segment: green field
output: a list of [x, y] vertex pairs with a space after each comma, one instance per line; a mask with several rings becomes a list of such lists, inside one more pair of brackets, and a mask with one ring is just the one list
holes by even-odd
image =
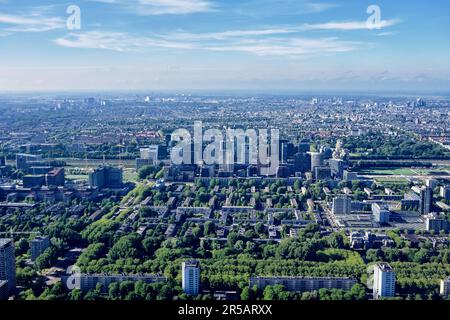
[[387, 169], [382, 169], [364, 170], [359, 172], [360, 174], [365, 175], [395, 175], [397, 176], [402, 175], [407, 176], [430, 175], [436, 174], [439, 175], [445, 175], [449, 174], [449, 168], [438, 168], [428, 169], [420, 168], [416, 169], [408, 168], [389, 168]]
[[407, 184], [409, 183], [408, 179], [404, 178], [390, 177], [380, 177], [375, 179], [376, 182], [383, 183], [401, 184]]

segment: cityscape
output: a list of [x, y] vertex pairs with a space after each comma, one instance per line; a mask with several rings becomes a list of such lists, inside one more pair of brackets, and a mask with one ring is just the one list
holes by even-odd
[[[47, 0], [38, 8], [28, 1], [18, 4], [0, 0], [0, 43], [5, 43], [0, 70], [4, 75], [0, 81], [0, 299], [6, 303], [35, 300], [70, 301], [170, 301], [186, 303], [186, 309], [194, 301], [320, 301], [425, 300], [442, 301], [450, 299], [450, 77], [450, 66], [445, 46], [434, 32], [450, 22], [437, 19], [415, 35], [429, 42], [415, 52], [407, 47], [413, 39], [391, 40], [405, 30], [409, 15], [424, 10], [422, 1], [413, 1], [402, 15], [396, 4], [351, 2], [345, 4], [303, 1], [249, 1], [234, 4], [205, 0], [161, 1], [91, 1], [53, 5]], [[329, 17], [334, 9], [338, 15], [360, 13], [354, 21]], [[382, 74], [363, 68], [377, 64], [391, 70]], [[116, 19], [95, 20], [103, 9]], [[346, 70], [348, 63], [354, 70], [342, 77], [332, 73]], [[101, 30], [122, 25], [130, 25], [120, 32]], [[152, 33], [139, 34], [148, 24], [154, 27]], [[7, 45], [15, 43], [25, 49], [19, 52]], [[303, 78], [305, 73], [319, 75], [324, 78]], [[420, 52], [428, 45], [434, 56]], [[405, 49], [415, 62], [402, 58]], [[299, 24], [293, 14], [298, 11], [303, 23]], [[342, 33], [359, 33], [350, 39]], [[228, 12], [231, 26], [222, 17]], [[304, 68], [310, 58], [312, 71]], [[135, 67], [147, 60], [150, 66]], [[436, 15], [440, 5], [430, 7]], [[221, 24], [233, 30], [218, 30]]]
[[[2, 298], [22, 299], [131, 299], [139, 294], [146, 299], [293, 299], [447, 299], [449, 291], [450, 171], [449, 99], [354, 97], [234, 97], [173, 95], [169, 96], [100, 97], [17, 97], [2, 100], [2, 157], [0, 194], [1, 200]], [[205, 133], [207, 128], [280, 128], [278, 155], [279, 163], [274, 172], [264, 170], [268, 165], [251, 158], [250, 136], [244, 137], [244, 144], [234, 143], [235, 152], [232, 163], [205, 164], [204, 160], [194, 163], [194, 140], [188, 145], [186, 163], [174, 164], [171, 155], [179, 148], [171, 133], [177, 128], [194, 129], [193, 119], [202, 121]], [[231, 148], [220, 148], [232, 142], [224, 140], [217, 150], [225, 153]], [[207, 142], [203, 141], [201, 153], [206, 154]]]

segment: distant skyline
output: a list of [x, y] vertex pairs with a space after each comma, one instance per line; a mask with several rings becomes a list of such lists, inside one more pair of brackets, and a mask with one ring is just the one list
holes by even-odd
[[[11, 0], [0, 0], [0, 91], [115, 91], [187, 91], [191, 90], [214, 91], [279, 91], [302, 92], [313, 91], [450, 92], [450, 63], [448, 33], [450, 29], [450, 3], [446, 0], [426, 1], [296, 0], [87, 0], [80, 1]], [[67, 20], [71, 14], [66, 12], [68, 6], [78, 6], [81, 11], [81, 29], [69, 30]], [[381, 8], [381, 19], [375, 29], [368, 28], [366, 22], [370, 15], [366, 10], [371, 4]]]

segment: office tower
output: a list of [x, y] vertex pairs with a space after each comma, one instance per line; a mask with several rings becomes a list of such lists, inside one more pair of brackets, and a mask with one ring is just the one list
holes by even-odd
[[433, 190], [436, 186], [437, 188], [438, 182], [438, 181], [434, 179], [427, 179], [425, 183], [426, 186], [432, 188]]
[[34, 261], [48, 248], [50, 247], [50, 241], [49, 237], [41, 237], [39, 236], [34, 239], [30, 241], [31, 255], [31, 260]]
[[324, 163], [323, 160], [323, 154], [318, 152], [310, 152], [311, 160], [311, 169], [310, 167], [311, 172], [314, 172], [315, 167], [322, 167]]
[[96, 169], [89, 173], [89, 186], [93, 188], [100, 188], [98, 189], [107, 188], [121, 188], [123, 185], [123, 169], [115, 167], [108, 166], [104, 166], [106, 167], [101, 167]]
[[429, 231], [433, 231], [438, 233], [443, 230], [444, 231], [448, 231], [450, 226], [450, 224], [445, 217], [445, 215], [440, 215], [436, 213], [431, 213], [425, 216], [425, 222], [426, 230]]
[[433, 196], [432, 188], [428, 187], [423, 187], [420, 191], [420, 213], [423, 215], [431, 213]]
[[329, 161], [329, 165], [331, 169], [331, 171], [332, 177], [341, 179], [343, 178], [344, 166], [344, 161], [340, 159], [330, 159]]
[[15, 259], [15, 255], [13, 239], [0, 239], [0, 280], [8, 281], [8, 290], [10, 295], [15, 291], [16, 285], [16, 278]]
[[45, 185], [45, 175], [24, 175], [22, 179], [22, 183], [24, 188], [39, 188]]
[[279, 178], [288, 178], [290, 174], [290, 172], [289, 167], [285, 166], [278, 166], [276, 172], [276, 177]]
[[311, 157], [309, 154], [305, 153], [296, 153], [294, 157], [294, 166], [295, 172], [301, 172], [303, 173], [309, 171], [311, 167]]
[[152, 159], [156, 164], [156, 162], [159, 158], [159, 154], [160, 148], [158, 145], [153, 145], [146, 148], [141, 148], [140, 151], [140, 158], [143, 159]]
[[8, 300], [9, 296], [8, 281], [2, 280], [0, 280], [0, 301]]
[[331, 169], [328, 167], [322, 166], [320, 167], [315, 167], [314, 173], [315, 175], [315, 180], [319, 181], [320, 180], [327, 180], [331, 179]]
[[415, 101], [414, 106], [419, 108], [426, 107], [427, 105], [427, 104], [423, 98], [419, 98]]
[[280, 140], [279, 143], [279, 158], [281, 163], [284, 164], [287, 162], [288, 154], [288, 146], [289, 142], [286, 140]]
[[333, 150], [329, 147], [322, 147], [320, 151], [322, 154], [323, 159], [328, 160], [328, 159], [332, 158], [333, 152]]
[[64, 186], [65, 184], [65, 169], [63, 168], [56, 168], [47, 173], [45, 177], [47, 186]]
[[341, 196], [333, 199], [332, 212], [333, 214], [337, 215], [346, 214], [350, 214], [351, 212], [351, 198], [350, 198], [346, 196]]
[[17, 154], [16, 157], [16, 168], [19, 170], [25, 171], [28, 170], [29, 164], [28, 166], [28, 162], [34, 162], [39, 161], [43, 158], [41, 156], [29, 154]]
[[390, 212], [383, 203], [382, 205], [375, 203], [373, 204], [372, 205], [372, 212], [375, 221], [381, 224], [388, 224], [390, 220]]
[[295, 154], [297, 151], [297, 149], [293, 143], [289, 142], [287, 145], [287, 154], [288, 158], [292, 158]]
[[298, 146], [298, 153], [306, 153], [310, 152], [310, 144], [307, 142], [300, 142]]
[[382, 263], [375, 265], [374, 270], [373, 296], [374, 299], [387, 298], [395, 296], [395, 289], [396, 277], [395, 273], [390, 265], [386, 263]]
[[199, 262], [194, 260], [189, 261], [182, 263], [182, 286], [183, 290], [186, 294], [193, 295], [198, 295], [199, 293], [200, 277], [200, 273]]

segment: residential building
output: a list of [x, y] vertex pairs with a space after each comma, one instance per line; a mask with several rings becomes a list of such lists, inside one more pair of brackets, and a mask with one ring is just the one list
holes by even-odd
[[182, 263], [182, 286], [183, 290], [186, 294], [193, 295], [198, 295], [200, 291], [199, 289], [200, 285], [200, 271], [199, 262], [194, 260], [190, 260], [192, 261], [187, 261]]
[[47, 186], [64, 186], [65, 184], [65, 169], [63, 168], [54, 168], [49, 172], [45, 175], [46, 183]]
[[334, 178], [337, 178], [342, 179], [344, 170], [344, 161], [340, 159], [331, 159], [329, 160], [329, 164], [331, 171], [331, 173]]
[[39, 236], [30, 241], [31, 255], [31, 260], [34, 261], [47, 249], [50, 247], [50, 241], [49, 237], [43, 237]]
[[[78, 276], [78, 281], [79, 289], [84, 292], [87, 292], [91, 290], [96, 288], [100, 283], [102, 292], [107, 293], [109, 288], [110, 284], [114, 283], [127, 282], [136, 282], [140, 281], [146, 283], [152, 283], [163, 282], [168, 281], [166, 277], [158, 275], [152, 275], [142, 274], [138, 275], [116, 274], [82, 274]], [[67, 287], [70, 283], [72, 285], [70, 275], [62, 276], [62, 281]]]
[[373, 203], [372, 206], [372, 212], [375, 221], [381, 224], [388, 224], [390, 220], [390, 212], [384, 204]]
[[373, 295], [374, 299], [386, 298], [395, 297], [395, 291], [396, 277], [395, 273], [390, 265], [386, 263], [380, 263], [374, 266], [374, 272]]
[[0, 280], [8, 281], [8, 289], [9, 295], [15, 291], [16, 286], [15, 251], [14, 246], [13, 239], [0, 239]]
[[432, 209], [433, 193], [432, 188], [430, 187], [423, 187], [420, 191], [420, 213], [424, 215], [430, 213]]
[[250, 288], [256, 287], [261, 290], [268, 286], [278, 285], [282, 285], [286, 291], [295, 292], [308, 292], [317, 291], [323, 288], [328, 289], [341, 289], [345, 291], [349, 291], [357, 283], [356, 279], [346, 278], [315, 277], [250, 277]]
[[351, 212], [351, 204], [352, 206], [351, 198], [346, 196], [341, 196], [333, 199], [332, 209], [332, 213], [336, 215], [350, 214]]
[[449, 231], [450, 224], [447, 220], [444, 215], [441, 215], [437, 213], [429, 213], [425, 218], [426, 231], [433, 231], [438, 233], [443, 230], [444, 231]]
[[446, 299], [447, 298], [450, 296], [450, 278], [448, 278], [440, 281], [440, 295]]

